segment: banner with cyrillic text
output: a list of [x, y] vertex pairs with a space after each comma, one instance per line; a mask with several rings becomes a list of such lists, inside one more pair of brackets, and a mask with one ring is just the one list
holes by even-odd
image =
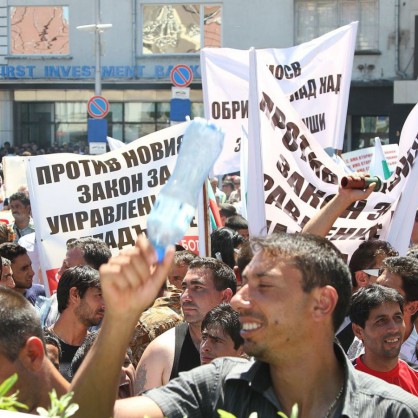
[[[299, 232], [312, 216], [327, 202], [334, 196], [345, 173], [326, 153], [303, 123], [302, 119], [288, 101], [278, 83], [273, 83], [273, 77], [264, 64], [264, 59], [258, 59], [258, 52], [254, 50], [250, 52], [250, 109], [249, 134], [252, 149], [249, 153], [249, 168], [248, 215], [251, 234], [267, 234], [280, 231]], [[331, 240], [349, 257], [362, 241], [372, 238], [386, 239], [393, 236], [392, 246], [403, 250], [410, 237], [414, 215], [418, 204], [418, 193], [411, 195], [418, 182], [418, 171], [416, 162], [418, 149], [418, 105], [410, 114], [402, 132], [399, 150], [399, 160], [391, 177], [384, 182], [382, 192], [373, 192], [367, 200], [358, 201], [349, 207], [335, 223], [327, 237]], [[404, 199], [406, 194], [409, 204], [404, 206], [402, 214], [405, 224], [404, 233], [396, 236], [392, 233], [391, 219], [398, 210], [399, 201]]]
[[[284, 92], [287, 98], [302, 117], [304, 123], [315, 136], [318, 143], [324, 148], [342, 149], [356, 35], [358, 22], [354, 22], [313, 40], [291, 48], [259, 50], [259, 58], [269, 70]], [[242, 126], [248, 129], [249, 51], [224, 48], [204, 48], [201, 52], [202, 83], [206, 118], [216, 122], [225, 131], [225, 141], [221, 155], [214, 167], [214, 174], [219, 175], [240, 170], [240, 155]]]
[[[90, 156], [74, 154], [54, 154], [32, 157], [27, 159], [27, 172], [33, 217], [35, 225], [37, 241], [40, 245], [40, 258], [43, 269], [52, 284], [56, 270], [61, 266], [66, 250], [66, 241], [76, 238], [91, 236], [100, 238], [106, 242], [114, 254], [122, 249], [133, 245], [138, 235], [146, 232], [146, 219], [161, 188], [167, 181], [174, 168], [184, 131], [188, 123], [186, 122], [151, 134], [130, 143], [123, 147], [99, 156]], [[190, 250], [197, 250], [197, 226], [193, 220], [193, 229], [189, 230], [181, 244], [186, 245], [191, 242]]]

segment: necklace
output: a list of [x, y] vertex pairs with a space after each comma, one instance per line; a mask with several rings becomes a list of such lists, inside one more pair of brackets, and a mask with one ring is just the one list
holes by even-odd
[[344, 390], [344, 381], [336, 397], [330, 405], [325, 415], [324, 414], [324, 418], [329, 418], [333, 409], [334, 409]]

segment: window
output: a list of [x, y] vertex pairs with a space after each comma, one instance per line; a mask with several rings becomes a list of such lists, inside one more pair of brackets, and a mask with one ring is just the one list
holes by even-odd
[[147, 4], [142, 5], [142, 44], [139, 51], [141, 55], [158, 54], [177, 54], [198, 53], [202, 47], [221, 47], [221, 27], [222, 21], [221, 6], [192, 4], [153, 5]]
[[13, 55], [69, 55], [69, 11], [67, 6], [17, 6], [15, 7], [10, 7], [10, 53]]
[[168, 127], [170, 124], [170, 103], [156, 103], [152, 102], [148, 103], [131, 103], [127, 102], [125, 107], [124, 141], [128, 143], [136, 139], [161, 129]]
[[[15, 102], [15, 145], [20, 145], [28, 143], [35, 143], [40, 148], [54, 152], [65, 150], [71, 151], [87, 145], [87, 121], [89, 116], [87, 112], [87, 102]], [[170, 126], [170, 102], [111, 102], [109, 112], [106, 118], [108, 122], [108, 136], [121, 140], [126, 143], [133, 141], [146, 135]], [[202, 104], [196, 108], [199, 112]], [[51, 151], [51, 147], [55, 147], [56, 151]]]
[[374, 146], [374, 138], [379, 136], [382, 144], [389, 144], [389, 116], [352, 116], [352, 149], [354, 150]]
[[379, 48], [378, 41], [378, 22], [379, 18], [378, 9], [378, 0], [295, 0], [295, 40], [296, 44], [309, 41], [339, 27], [354, 21], [359, 20], [357, 35], [356, 51], [372, 51], [377, 52]]

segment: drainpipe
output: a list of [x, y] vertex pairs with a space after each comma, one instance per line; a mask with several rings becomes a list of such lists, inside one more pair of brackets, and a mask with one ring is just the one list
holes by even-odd
[[[137, 49], [137, 2], [136, 0], [132, 0], [132, 23], [133, 35], [132, 40], [133, 38], [132, 51], [132, 66], [134, 67], [138, 64], [136, 63]], [[138, 77], [135, 74], [134, 78]]]
[[403, 79], [407, 78], [407, 74], [403, 71], [401, 70], [400, 65], [400, 14], [401, 16], [400, 9], [400, 4], [401, 0], [396, 0], [395, 7], [395, 69], [396, 75], [402, 78]]

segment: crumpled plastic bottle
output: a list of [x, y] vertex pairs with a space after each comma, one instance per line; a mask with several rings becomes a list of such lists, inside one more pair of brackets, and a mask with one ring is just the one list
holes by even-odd
[[162, 188], [152, 209], [147, 219], [147, 231], [148, 237], [157, 252], [159, 263], [163, 259], [166, 248], [182, 239], [189, 226], [194, 215], [198, 200], [198, 196], [203, 184], [223, 148], [224, 134], [218, 127], [202, 118], [194, 118], [185, 130], [175, 168], [166, 185]]

